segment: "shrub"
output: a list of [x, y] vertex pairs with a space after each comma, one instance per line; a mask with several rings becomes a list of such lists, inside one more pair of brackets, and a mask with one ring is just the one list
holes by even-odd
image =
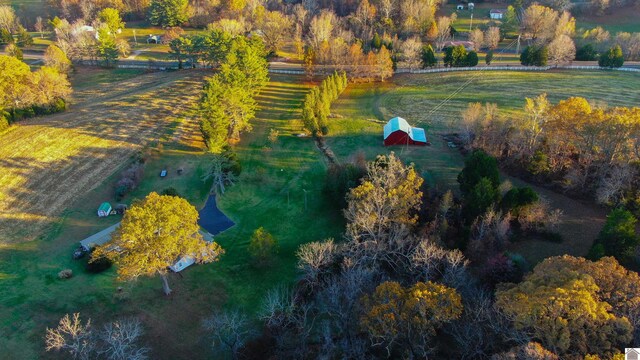
[[621, 262], [627, 261], [632, 256], [635, 249], [639, 244], [640, 240], [636, 233], [636, 226], [637, 220], [630, 211], [621, 208], [613, 210], [607, 217], [606, 223], [599, 234], [597, 239], [593, 246], [594, 248], [590, 252], [594, 259], [598, 259], [597, 255], [613, 256]]
[[87, 263], [85, 267], [86, 271], [92, 273], [100, 273], [112, 267], [113, 262], [104, 256], [95, 257], [92, 256], [90, 260]]
[[615, 45], [615, 46], [611, 48], [607, 51], [601, 54], [599, 58], [599, 66], [603, 67], [616, 68], [621, 67], [624, 63], [624, 58], [621, 47], [619, 45]]
[[254, 231], [248, 249], [251, 255], [258, 266], [263, 266], [268, 264], [271, 259], [272, 255], [276, 252], [277, 246], [275, 238], [268, 232], [262, 227], [260, 227]]
[[73, 275], [73, 271], [70, 269], [64, 269], [58, 273], [58, 278], [61, 279], [70, 279]]
[[503, 253], [498, 253], [487, 260], [482, 270], [483, 277], [486, 283], [492, 287], [498, 284], [507, 282], [514, 283], [520, 282], [524, 273], [524, 269], [519, 266], [515, 261]]
[[548, 59], [548, 51], [547, 47], [543, 46], [527, 46], [523, 51], [520, 56], [520, 61], [522, 65], [529, 66], [546, 66]]
[[485, 61], [486, 65], [490, 65], [493, 59], [493, 50], [489, 50], [486, 54], [485, 57]]
[[160, 194], [160, 195], [164, 195], [181, 197], [181, 196], [177, 190], [173, 187], [167, 187], [169, 188], [165, 188]]
[[595, 48], [590, 44], [586, 44], [578, 49], [576, 52], [576, 60], [581, 61], [594, 61], [598, 58], [598, 54]]
[[115, 198], [120, 201], [124, 196], [137, 187], [142, 180], [144, 173], [144, 162], [140, 159], [135, 159], [137, 160], [121, 173], [120, 178], [117, 182], [115, 186]]
[[529, 205], [536, 203], [539, 199], [538, 195], [532, 188], [528, 187], [523, 187], [519, 188], [514, 188], [510, 190], [504, 195], [502, 200], [501, 205], [504, 211], [511, 211], [517, 217], [518, 210], [523, 207]]

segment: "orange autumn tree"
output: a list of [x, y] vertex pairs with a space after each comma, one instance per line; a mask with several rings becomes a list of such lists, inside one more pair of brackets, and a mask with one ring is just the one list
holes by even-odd
[[459, 318], [463, 309], [461, 298], [455, 289], [439, 284], [431, 282], [419, 282], [410, 287], [406, 288], [394, 281], [388, 281], [379, 285], [371, 295], [365, 295], [362, 300], [364, 310], [360, 322], [361, 327], [369, 336], [374, 346], [383, 346], [390, 357], [395, 349], [404, 349], [410, 353], [412, 357], [425, 357], [429, 352], [427, 340], [436, 333], [437, 328], [446, 323]]
[[199, 231], [197, 209], [182, 198], [174, 196], [162, 195], [152, 192], [144, 199], [133, 204], [124, 216], [120, 226], [113, 235], [111, 241], [100, 247], [93, 253], [92, 261], [105, 255], [117, 265], [118, 279], [125, 281], [133, 280], [141, 276], [152, 276], [159, 275], [163, 281], [163, 290], [167, 296], [171, 291], [167, 279], [168, 267], [172, 265], [183, 256], [193, 256], [197, 263], [208, 263], [216, 261], [224, 251], [216, 242], [205, 242]]

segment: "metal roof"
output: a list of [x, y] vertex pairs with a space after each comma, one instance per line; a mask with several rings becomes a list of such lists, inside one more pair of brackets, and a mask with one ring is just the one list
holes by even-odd
[[426, 134], [423, 128], [419, 128], [411, 127], [405, 119], [400, 117], [393, 117], [384, 127], [384, 139], [385, 139], [394, 132], [400, 130], [408, 134], [411, 139], [415, 141], [427, 142], [426, 138]]
[[106, 202], [104, 202], [99, 206], [98, 211], [100, 211], [101, 210], [107, 212], [111, 211], [112, 207], [111, 207], [110, 203]]

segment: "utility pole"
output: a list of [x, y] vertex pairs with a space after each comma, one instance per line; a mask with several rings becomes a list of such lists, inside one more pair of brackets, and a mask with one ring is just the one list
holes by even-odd
[[136, 31], [137, 30], [133, 29], [134, 41], [137, 46], [137, 42]]
[[517, 45], [516, 54], [520, 54], [520, 42], [521, 36], [519, 33], [517, 41]]
[[472, 29], [473, 17], [473, 11], [471, 14], [470, 21], [469, 31], [470, 33]]

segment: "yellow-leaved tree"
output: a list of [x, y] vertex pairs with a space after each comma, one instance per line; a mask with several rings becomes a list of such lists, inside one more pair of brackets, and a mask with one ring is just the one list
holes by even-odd
[[[632, 276], [612, 258], [604, 258], [596, 263], [569, 256], [548, 258], [541, 263], [520, 284], [504, 286], [496, 292], [496, 306], [512, 320], [516, 329], [530, 333], [534, 339], [539, 341], [548, 349], [561, 356], [595, 354], [609, 357], [632, 340], [633, 327], [624, 312], [629, 310], [629, 302], [637, 303], [637, 291], [628, 291], [639, 286], [638, 276]], [[603, 271], [610, 273], [610, 277], [625, 280], [615, 285], [603, 275]], [[633, 281], [633, 287], [623, 282]], [[619, 277], [623, 274], [631, 276]]]
[[429, 354], [427, 339], [434, 335], [438, 327], [461, 316], [463, 308], [461, 297], [455, 289], [439, 284], [431, 282], [419, 282], [407, 289], [396, 282], [388, 281], [379, 285], [371, 295], [366, 295], [362, 298], [363, 308], [363, 314], [360, 320], [361, 327], [369, 336], [374, 346], [384, 346], [389, 356], [400, 347], [409, 353], [411, 357], [424, 358]]
[[141, 276], [152, 276], [159, 275], [163, 281], [163, 290], [167, 296], [171, 291], [167, 279], [168, 267], [172, 265], [183, 256], [192, 256], [197, 263], [209, 263], [218, 260], [224, 251], [216, 242], [205, 242], [199, 231], [197, 209], [182, 198], [174, 196], [162, 195], [152, 192], [144, 199], [133, 204], [125, 214], [120, 226], [114, 233], [110, 242], [96, 249], [92, 256], [92, 260], [105, 256], [111, 260], [117, 265], [118, 278], [125, 281], [135, 279]]
[[412, 165], [406, 167], [393, 152], [387, 156], [381, 155], [367, 165], [367, 174], [360, 185], [352, 189], [347, 196], [348, 205], [344, 215], [348, 221], [347, 234], [349, 238], [357, 242], [376, 241], [383, 241], [416, 224], [418, 218], [416, 214], [422, 202], [422, 192], [420, 191], [423, 181]]

